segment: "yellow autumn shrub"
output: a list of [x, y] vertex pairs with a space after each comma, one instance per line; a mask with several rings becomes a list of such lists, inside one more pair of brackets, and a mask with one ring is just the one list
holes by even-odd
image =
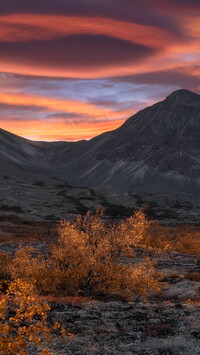
[[39, 347], [42, 354], [50, 355], [50, 352], [42, 346], [44, 341], [50, 341], [50, 330], [47, 324], [47, 316], [50, 309], [46, 303], [42, 302], [34, 296], [33, 286], [22, 280], [17, 280], [11, 283], [6, 294], [1, 294], [0, 303], [0, 355], [11, 355], [15, 354], [20, 355], [30, 354], [28, 350], [30, 343], [34, 346], [36, 351]]
[[155, 270], [153, 262], [144, 258], [143, 262], [136, 260], [137, 248], [143, 249], [144, 253], [154, 249], [151, 244], [152, 237], [151, 232], [155, 227], [151, 221], [148, 221], [145, 215], [142, 211], [136, 212], [135, 215], [119, 223], [112, 223], [103, 218], [101, 210], [98, 210], [94, 216], [88, 213], [84, 216], [79, 216], [74, 224], [64, 221], [60, 224], [59, 231], [59, 239], [49, 247], [45, 254], [28, 247], [17, 251], [10, 267], [11, 274], [13, 279], [18, 278], [34, 284], [37, 290], [43, 294], [53, 293], [54, 294], [91, 296], [106, 295], [113, 293], [117, 293], [124, 297], [129, 298], [134, 294], [147, 295], [150, 289], [156, 292], [159, 291], [159, 275]]
[[197, 256], [199, 259], [200, 255], [200, 230], [196, 230], [191, 228], [191, 230], [183, 232], [179, 234], [177, 233], [175, 238], [171, 242], [172, 248], [177, 251], [182, 253], [191, 254]]

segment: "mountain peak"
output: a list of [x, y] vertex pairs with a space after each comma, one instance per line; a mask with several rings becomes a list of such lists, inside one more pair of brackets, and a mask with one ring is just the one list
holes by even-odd
[[174, 101], [185, 102], [185, 103], [196, 100], [199, 100], [200, 96], [197, 94], [189, 90], [185, 89], [179, 89], [173, 92], [168, 96], [167, 96], [166, 100]]
[[46, 176], [53, 176], [68, 182], [73, 185], [103, 188], [110, 188], [127, 191], [166, 191], [175, 192], [179, 191], [199, 196], [200, 192], [200, 141], [199, 137], [200, 131], [200, 95], [184, 89], [173, 92], [163, 101], [146, 108], [128, 119], [123, 125], [116, 130], [101, 135], [87, 142], [80, 142], [56, 144], [50, 143], [46, 144], [38, 142], [37, 143], [17, 137], [3, 130], [0, 131], [0, 142], [1, 146], [0, 153], [1, 171], [3, 165], [12, 172], [17, 168], [27, 172], [33, 171]]

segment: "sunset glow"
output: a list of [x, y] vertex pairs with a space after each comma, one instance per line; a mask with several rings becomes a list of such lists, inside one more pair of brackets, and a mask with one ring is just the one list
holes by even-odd
[[103, 132], [117, 128], [130, 116], [140, 109], [162, 99], [174, 90], [181, 88], [189, 89], [199, 93], [200, 89], [199, 79], [200, 67], [199, 63], [200, 55], [199, 41], [200, 35], [199, 19], [200, 13], [200, 4], [194, 0], [173, 0], [149, 1], [130, 0], [90, 1], [58, 1], [42, 2], [38, 0], [32, 2], [23, 0], [17, 3], [13, 0], [3, 1], [0, 18], [0, 109], [0, 127], [22, 136], [38, 140], [71, 140], [88, 139]]

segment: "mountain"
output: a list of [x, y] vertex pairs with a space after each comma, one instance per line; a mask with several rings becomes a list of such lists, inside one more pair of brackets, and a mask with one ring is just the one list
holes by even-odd
[[128, 191], [142, 190], [147, 191], [177, 191], [195, 194], [200, 193], [200, 95], [187, 90], [178, 90], [169, 95], [165, 100], [143, 110], [131, 117], [120, 127], [116, 130], [104, 133], [88, 141], [68, 142], [34, 142], [14, 135], [1, 129], [0, 134], [0, 158], [1, 168], [13, 172], [14, 168], [18, 170], [30, 171], [51, 177], [56, 177], [68, 182], [73, 185], [78, 186], [96, 187]]

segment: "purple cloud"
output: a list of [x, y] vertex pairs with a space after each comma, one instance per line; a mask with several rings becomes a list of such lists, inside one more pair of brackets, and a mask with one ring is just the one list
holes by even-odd
[[64, 38], [60, 38], [55, 40], [43, 41], [15, 42], [0, 42], [1, 60], [8, 60], [14, 58], [15, 63], [23, 63], [27, 65], [54, 67], [65, 68], [69, 67], [74, 68], [79, 67], [84, 68], [100, 66], [130, 63], [134, 63], [143, 58], [155, 54], [156, 50], [152, 48], [127, 41], [102, 35], [72, 35]]

